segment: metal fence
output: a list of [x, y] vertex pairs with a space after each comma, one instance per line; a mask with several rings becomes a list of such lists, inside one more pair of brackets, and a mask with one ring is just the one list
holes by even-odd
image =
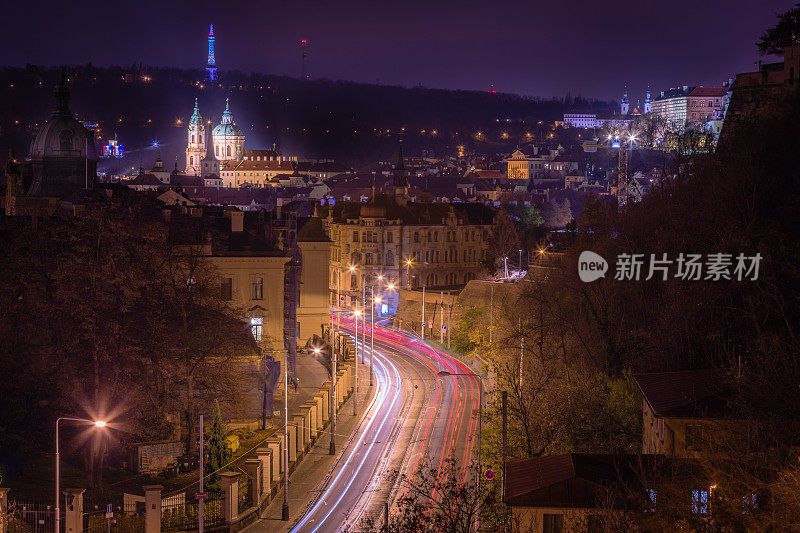
[[[49, 532], [54, 530], [55, 518], [53, 504], [48, 502], [18, 501], [10, 501], [8, 512], [8, 531], [11, 533], [30, 533]], [[61, 508], [61, 519], [63, 525], [64, 519], [64, 510]]]
[[[198, 525], [199, 504], [197, 500], [186, 500], [182, 493], [163, 499], [162, 504], [162, 516], [161, 521], [162, 531], [173, 531], [196, 530]], [[221, 498], [204, 500], [204, 525], [210, 527], [224, 524]]]

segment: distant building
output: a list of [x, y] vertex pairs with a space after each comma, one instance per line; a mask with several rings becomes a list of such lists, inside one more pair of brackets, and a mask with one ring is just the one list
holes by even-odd
[[189, 175], [200, 175], [201, 171], [201, 161], [204, 156], [206, 151], [205, 134], [205, 126], [199, 111], [198, 101], [196, 97], [194, 108], [187, 131], [187, 138], [186, 161], [185, 173]]
[[696, 88], [692, 86], [681, 86], [683, 87], [673, 88], [661, 92], [660, 96], [656, 97], [652, 104], [652, 112], [666, 119], [667, 123], [673, 127], [682, 128], [686, 125], [688, 108], [688, 95]]
[[698, 454], [707, 454], [726, 441], [742, 440], [748, 437], [747, 426], [742, 422], [727, 419], [724, 413], [727, 399], [732, 395], [733, 377], [728, 369], [710, 369], [709, 370], [637, 374], [632, 376], [643, 396], [643, 436], [642, 451], [646, 454], [663, 454], [670, 457], [693, 457]]
[[691, 125], [701, 125], [705, 126], [709, 122], [722, 119], [726, 108], [728, 87], [723, 86], [721, 87], [696, 87], [687, 97], [687, 123]]
[[242, 161], [244, 157], [244, 148], [245, 136], [242, 130], [235, 124], [230, 108], [229, 99], [226, 99], [226, 106], [221, 119], [221, 123], [213, 129], [214, 156], [221, 161]]
[[722, 130], [721, 142], [725, 142], [726, 138], [739, 128], [745, 127], [761, 119], [777, 114], [781, 109], [787, 97], [793, 93], [797, 93], [797, 88], [800, 83], [800, 46], [793, 46], [784, 48], [783, 61], [772, 63], [762, 64], [757, 72], [740, 73], [736, 77], [731, 90], [730, 102], [725, 118], [725, 124]]
[[74, 116], [69, 107], [69, 90], [64, 73], [55, 89], [56, 107], [51, 117], [40, 130], [35, 133], [30, 146], [30, 152], [23, 162], [17, 161], [11, 153], [6, 166], [6, 184], [3, 206], [7, 215], [39, 215], [51, 214], [55, 209], [57, 200], [71, 196], [95, 185], [98, 156], [93, 133], [85, 128]]

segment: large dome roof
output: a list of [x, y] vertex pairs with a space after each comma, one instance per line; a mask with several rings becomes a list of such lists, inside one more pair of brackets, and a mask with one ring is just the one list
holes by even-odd
[[243, 138], [244, 134], [240, 128], [234, 124], [220, 124], [216, 126], [213, 130], [213, 136], [216, 140], [222, 137], [232, 137], [239, 136]]
[[63, 78], [56, 87], [55, 92], [57, 107], [52, 116], [36, 135], [31, 144], [29, 158], [34, 159], [39, 159], [47, 157], [66, 158], [75, 158], [97, 160], [97, 154], [93, 134], [82, 125], [73, 115], [68, 106], [69, 91]]
[[234, 124], [232, 114], [230, 110], [229, 101], [230, 100], [226, 99], [226, 107], [221, 119], [221, 123], [213, 129], [213, 135], [215, 138], [226, 137], [244, 137], [244, 134], [240, 128]]

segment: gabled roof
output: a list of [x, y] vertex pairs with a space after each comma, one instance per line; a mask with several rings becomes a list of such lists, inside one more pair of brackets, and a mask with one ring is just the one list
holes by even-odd
[[138, 175], [133, 179], [126, 183], [130, 186], [165, 186], [163, 182], [154, 175], [149, 173], [144, 173]]
[[729, 369], [710, 369], [706, 370], [637, 374], [633, 377], [644, 398], [656, 416], [664, 418], [704, 418], [713, 417], [722, 411], [730, 391], [731, 373]]
[[632, 488], [645, 490], [647, 475], [655, 473], [668, 466], [674, 469], [677, 474], [694, 478], [704, 475], [691, 460], [675, 460], [658, 454], [594, 454], [574, 453], [507, 461], [505, 469], [504, 484], [504, 502], [512, 506], [571, 508], [590, 508], [603, 506], [607, 495], [606, 490], [616, 488], [627, 496]]
[[[587, 454], [576, 453], [569, 454], [545, 456], [519, 460], [514, 460], [506, 462], [504, 502], [530, 505], [543, 504], [556, 504], [560, 507], [586, 507], [592, 504], [593, 496], [585, 484], [607, 486], [618, 481], [635, 478], [634, 474], [643, 456], [632, 454]], [[557, 491], [550, 489], [558, 485]]]
[[697, 87], [689, 93], [688, 97], [721, 97], [727, 95], [728, 87]]

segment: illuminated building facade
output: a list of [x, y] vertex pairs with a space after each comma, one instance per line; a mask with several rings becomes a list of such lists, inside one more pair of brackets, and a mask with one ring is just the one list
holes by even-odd
[[199, 112], [198, 102], [196, 98], [194, 108], [187, 131], [186, 167], [185, 172], [188, 175], [200, 175], [201, 171], [201, 163], [206, 151], [205, 146], [205, 127], [202, 121], [202, 118]]
[[217, 159], [221, 161], [242, 161], [244, 154], [244, 148], [245, 136], [241, 129], [234, 123], [232, 114], [230, 110], [229, 100], [226, 100], [226, 107], [221, 119], [221, 123], [214, 128], [213, 133], [214, 154]]

